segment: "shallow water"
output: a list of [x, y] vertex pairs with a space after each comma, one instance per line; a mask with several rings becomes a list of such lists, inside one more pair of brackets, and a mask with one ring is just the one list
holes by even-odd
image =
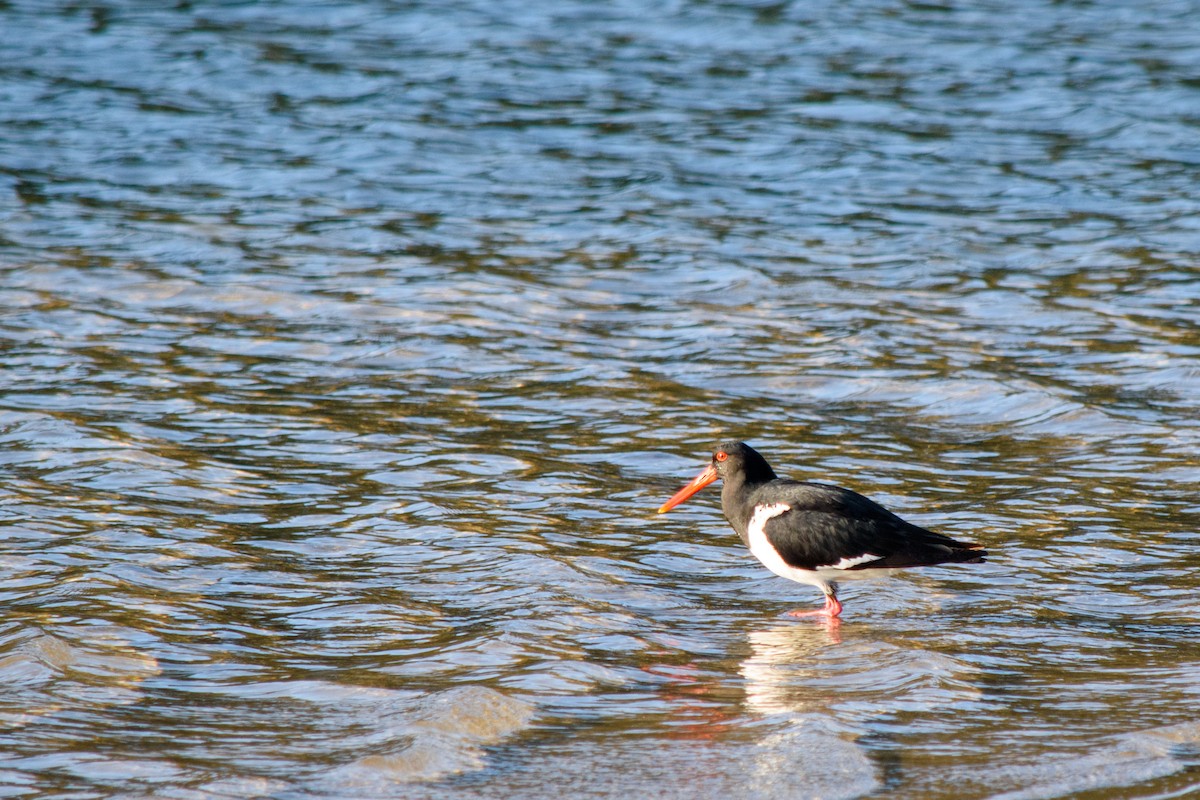
[[[946, 4], [629, 3], [51, 4], [0, 4], [0, 339], [3, 343], [0, 510], [0, 795], [14, 797], [656, 797], [1171, 798], [1200, 793], [1200, 544], [1200, 290], [1196, 136], [1200, 91], [1200, 7], [1195, 2]], [[653, 510], [704, 465], [714, 441], [747, 439], [787, 475], [849, 485], [925, 526], [986, 544], [990, 560], [847, 586], [845, 620], [836, 628], [780, 615], [819, 602], [819, 592], [772, 577], [742, 549], [709, 490], [665, 517]]]

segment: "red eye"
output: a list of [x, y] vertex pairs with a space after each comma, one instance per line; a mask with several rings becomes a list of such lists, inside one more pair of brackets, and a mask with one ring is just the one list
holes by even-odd
[[727, 452], [721, 451], [717, 451], [714, 455], [715, 460], [719, 462], [723, 462], [727, 460], [728, 456]]

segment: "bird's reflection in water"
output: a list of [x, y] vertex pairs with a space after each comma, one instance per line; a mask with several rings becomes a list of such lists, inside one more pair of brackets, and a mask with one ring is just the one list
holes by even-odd
[[747, 634], [750, 651], [738, 668], [745, 681], [744, 710], [760, 716], [817, 712], [847, 721], [866, 719], [899, 712], [928, 713], [954, 707], [972, 708], [981, 698], [977, 667], [960, 657], [863, 623], [848, 626], [783, 623]]
[[[858, 742], [864, 731], [838, 718], [831, 709], [841, 698], [836, 679], [860, 660], [860, 652], [843, 652], [841, 624], [835, 617], [820, 624], [785, 623], [748, 633], [750, 652], [738, 670], [745, 680], [744, 710], [753, 716], [770, 716], [787, 723], [756, 742], [748, 764], [748, 783], [763, 797], [857, 798], [876, 791], [880, 785], [875, 764]], [[804, 776], [804, 794], [797, 794], [796, 775]]]
[[828, 666], [821, 668], [820, 657], [830, 648], [842, 644], [841, 623], [836, 617], [816, 623], [797, 624], [793, 622], [779, 624], [769, 629], [752, 631], [748, 635], [751, 651], [738, 670], [745, 680], [745, 706], [748, 711], [763, 715], [815, 710], [826, 707], [833, 694], [822, 679], [829, 671]]

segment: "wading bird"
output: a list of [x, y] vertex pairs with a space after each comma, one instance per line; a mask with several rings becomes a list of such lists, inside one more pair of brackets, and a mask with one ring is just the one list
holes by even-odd
[[836, 595], [838, 582], [882, 575], [896, 569], [960, 562], [982, 562], [988, 554], [981, 545], [959, 541], [907, 522], [870, 499], [843, 487], [778, 478], [764, 457], [743, 442], [729, 442], [719, 446], [705, 470], [662, 505], [657, 513], [665, 513], [720, 478], [724, 481], [721, 493], [723, 514], [754, 556], [776, 575], [820, 588], [826, 597], [823, 609], [787, 612], [793, 616], [837, 617], [843, 609]]

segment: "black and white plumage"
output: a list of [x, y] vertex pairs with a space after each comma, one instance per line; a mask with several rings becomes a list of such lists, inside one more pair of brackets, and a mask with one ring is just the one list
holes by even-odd
[[659, 508], [659, 514], [670, 510], [716, 480], [723, 479], [722, 508], [728, 521], [754, 555], [776, 575], [819, 587], [826, 596], [825, 606], [817, 611], [789, 611], [792, 616], [816, 615], [834, 618], [843, 610], [837, 598], [837, 582], [877, 576], [894, 569], [960, 562], [982, 562], [988, 554], [981, 545], [959, 541], [907, 522], [870, 499], [842, 487], [779, 478], [761, 454], [740, 441], [721, 444], [706, 469]]

